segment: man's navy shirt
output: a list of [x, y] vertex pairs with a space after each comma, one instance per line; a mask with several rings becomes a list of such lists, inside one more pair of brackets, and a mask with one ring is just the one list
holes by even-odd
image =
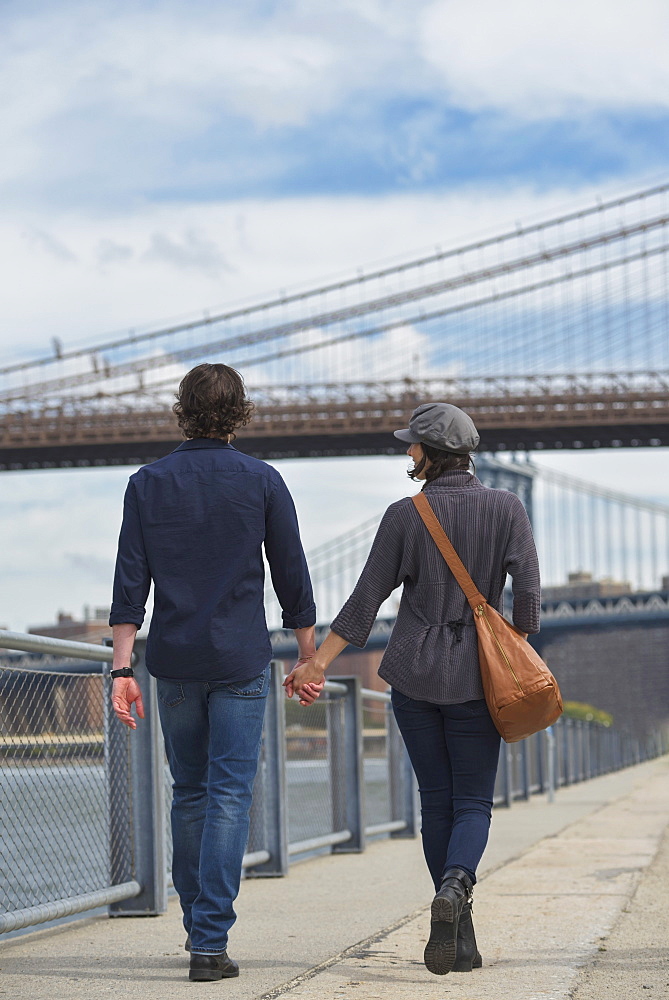
[[150, 583], [154, 581], [154, 608], [146, 650], [147, 668], [156, 677], [184, 680], [213, 680], [231, 683], [247, 680], [261, 673], [272, 656], [263, 603], [264, 587], [263, 543], [273, 586], [282, 608], [284, 628], [301, 628], [315, 624], [315, 605], [292, 497], [278, 472], [266, 463], [243, 454], [220, 439], [201, 438], [184, 442], [173, 453], [141, 469], [131, 477], [126, 491], [116, 567], [110, 624], [131, 623], [142, 626]]

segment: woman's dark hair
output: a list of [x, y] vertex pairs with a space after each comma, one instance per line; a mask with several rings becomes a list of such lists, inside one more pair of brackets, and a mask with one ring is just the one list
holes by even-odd
[[252, 403], [246, 396], [242, 377], [236, 370], [223, 364], [204, 363], [197, 366], [185, 375], [180, 384], [173, 410], [178, 419], [178, 424], [185, 438], [217, 437], [234, 436], [234, 429], [245, 425], [250, 421], [254, 408]]
[[[420, 474], [425, 470], [425, 481], [429, 483], [447, 471], [458, 470], [467, 471], [471, 465], [475, 472], [475, 466], [470, 454], [461, 454], [445, 451], [428, 445], [421, 442], [421, 447], [423, 451], [423, 457], [414, 467], [408, 470], [408, 476], [412, 479], [417, 480]], [[425, 469], [428, 460], [430, 464], [426, 470]]]

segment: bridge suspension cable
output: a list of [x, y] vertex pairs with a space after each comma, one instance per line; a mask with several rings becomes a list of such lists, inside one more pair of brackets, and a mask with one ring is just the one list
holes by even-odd
[[55, 355], [0, 368], [0, 400], [6, 408], [60, 404], [82, 398], [102, 406], [133, 392], [157, 394], [176, 382], [186, 364], [206, 358], [255, 369], [257, 383], [289, 382], [298, 362], [307, 380], [322, 380], [322, 373], [334, 370], [343, 382], [371, 365], [376, 374], [398, 375], [420, 363], [434, 372], [508, 374], [521, 360], [524, 370], [597, 370], [604, 365], [635, 370], [669, 368], [667, 284], [668, 184], [500, 235], [287, 295], [198, 317], [191, 320], [73, 350], [59, 349]]
[[97, 353], [138, 344], [198, 328], [288, 305], [333, 291], [339, 291], [414, 270], [472, 252], [503, 244], [508, 241], [543, 233], [548, 230], [605, 213], [612, 209], [619, 209], [669, 192], [669, 184], [663, 184], [605, 202], [598, 201], [595, 205], [548, 220], [525, 226], [519, 225], [512, 231], [446, 250], [438, 250], [426, 256], [366, 272], [359, 268], [355, 276], [289, 294], [283, 293], [276, 298], [241, 306], [219, 313], [211, 314], [207, 311], [193, 319], [138, 333], [133, 331], [123, 336], [98, 343], [92, 347], [84, 347], [0, 367], [0, 375], [51, 364], [57, 361], [89, 356], [93, 352]]

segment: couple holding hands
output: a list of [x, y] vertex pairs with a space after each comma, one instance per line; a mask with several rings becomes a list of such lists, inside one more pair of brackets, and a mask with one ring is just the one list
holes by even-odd
[[[143, 714], [141, 692], [130, 667], [135, 634], [143, 622], [150, 585], [154, 583], [154, 606], [146, 650], [146, 667], [156, 678], [160, 716], [173, 783], [173, 880], [182, 906], [192, 982], [237, 977], [240, 968], [226, 953], [247, 839], [252, 790], [260, 749], [271, 652], [263, 605], [264, 581], [263, 547], [286, 629], [294, 629], [300, 656], [284, 683], [288, 695], [307, 707], [321, 695], [326, 670], [348, 644], [364, 647], [381, 604], [398, 586], [403, 588], [397, 619], [378, 673], [391, 687], [392, 707], [419, 783], [423, 850], [435, 887], [425, 965], [437, 975], [480, 967], [470, 908], [477, 867], [488, 839], [500, 739], [483, 698], [474, 615], [409, 496], [392, 504], [383, 516], [361, 576], [318, 650], [314, 645], [315, 604], [291, 495], [276, 469], [233, 448], [234, 431], [250, 421], [253, 409], [239, 373], [224, 364], [201, 364], [183, 377], [174, 408], [185, 440], [174, 452], [140, 469], [130, 479], [125, 496], [110, 619], [114, 637], [112, 705], [119, 719], [133, 729]], [[411, 458], [410, 479], [423, 482], [424, 495], [483, 596], [500, 611], [507, 573], [513, 578], [513, 623], [526, 634], [539, 630], [540, 590], [537, 557], [528, 516], [515, 493], [485, 487], [470, 470], [479, 435], [469, 416], [452, 404], [428, 401], [413, 411], [408, 428], [395, 431]]]

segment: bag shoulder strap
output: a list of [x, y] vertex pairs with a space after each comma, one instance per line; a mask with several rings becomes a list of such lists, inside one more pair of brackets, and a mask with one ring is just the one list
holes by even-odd
[[486, 598], [480, 593], [438, 520], [425, 494], [421, 492], [411, 498], [419, 514], [456, 580], [462, 589], [470, 605], [474, 609], [481, 604], [487, 604]]

